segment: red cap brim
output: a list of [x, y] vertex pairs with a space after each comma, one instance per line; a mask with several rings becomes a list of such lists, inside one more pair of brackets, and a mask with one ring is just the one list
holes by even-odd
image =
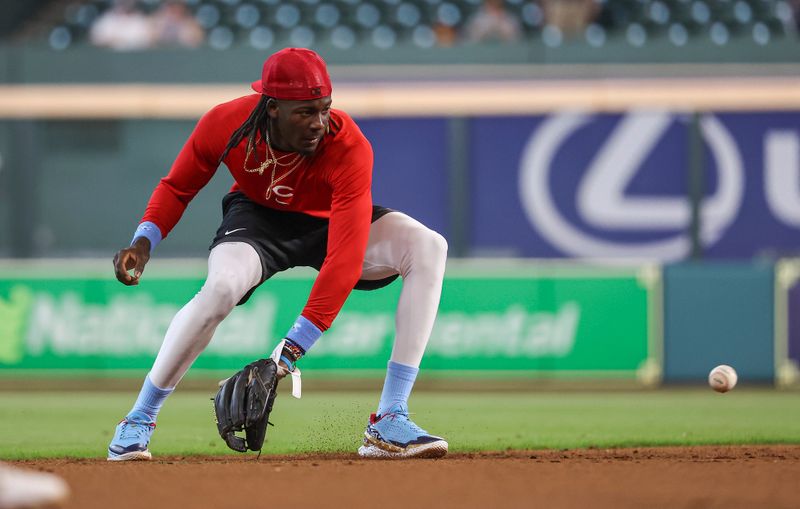
[[261, 80], [257, 80], [257, 81], [252, 82], [251, 87], [254, 91], [263, 94], [262, 82]]

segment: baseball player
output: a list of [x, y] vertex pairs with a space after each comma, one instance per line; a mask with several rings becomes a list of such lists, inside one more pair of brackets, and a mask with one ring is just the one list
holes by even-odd
[[42, 507], [56, 507], [69, 498], [70, 490], [66, 482], [56, 474], [12, 466], [4, 463], [0, 463], [0, 509], [28, 509]]
[[[117, 279], [125, 285], [137, 285], [154, 248], [171, 231], [194, 196], [208, 183], [222, 162], [236, 181], [222, 201], [223, 218], [210, 247], [207, 279], [198, 294], [177, 313], [168, 328], [162, 346], [133, 407], [117, 427], [108, 449], [108, 459], [118, 461], [152, 458], [148, 446], [162, 404], [212, 338], [215, 329], [236, 305], [246, 302], [255, 289], [276, 273], [297, 266], [312, 266], [319, 271], [304, 308], [273, 353], [278, 379], [288, 374], [299, 381], [297, 363], [332, 324], [352, 289], [371, 290], [385, 286], [401, 275], [403, 283], [396, 314], [396, 336], [376, 414], [371, 414], [359, 454], [366, 457], [435, 457], [447, 454], [448, 442], [421, 429], [409, 417], [407, 402], [433, 325], [439, 302], [447, 250], [445, 238], [403, 213], [372, 204], [371, 185], [373, 158], [372, 147], [347, 113], [331, 108], [332, 85], [323, 58], [308, 49], [288, 48], [271, 55], [264, 63], [261, 79], [251, 84], [256, 93], [214, 107], [200, 119], [170, 170], [155, 189], [130, 246], [119, 251], [113, 260]], [[273, 386], [269, 398], [269, 408], [275, 395]]]

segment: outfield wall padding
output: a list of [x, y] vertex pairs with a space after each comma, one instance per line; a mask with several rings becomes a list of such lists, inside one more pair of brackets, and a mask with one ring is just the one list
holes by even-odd
[[[535, 378], [610, 378], [635, 380], [640, 375], [653, 382], [659, 377], [659, 271], [649, 266], [623, 268], [588, 267], [575, 264], [529, 263], [453, 263], [446, 276], [438, 316], [421, 368], [430, 375]], [[0, 374], [30, 374], [41, 371], [80, 376], [90, 372], [123, 377], [134, 371], [144, 372], [151, 366], [172, 317], [202, 287], [204, 271], [201, 263], [180, 264], [153, 261], [138, 287], [125, 287], [112, 278], [110, 263], [92, 264], [82, 271], [68, 261], [0, 270]], [[332, 326], [302, 361], [303, 369], [338, 376], [382, 376], [394, 342], [395, 309], [402, 287], [401, 281], [374, 292], [354, 291]], [[313, 271], [296, 271], [277, 276], [260, 287], [246, 305], [237, 308], [218, 328], [213, 341], [193, 366], [194, 370], [229, 371], [268, 353], [289, 328], [305, 303], [315, 276]]]
[[[786, 353], [794, 353], [781, 331], [793, 332], [787, 321], [794, 313], [776, 313], [775, 271], [772, 265], [712, 262], [659, 266], [603, 267], [573, 263], [512, 260], [450, 260], [437, 322], [422, 367], [426, 376], [549, 379], [620, 379], [675, 383], [702, 383], [713, 366], [728, 363], [738, 370], [742, 384], [771, 383], [776, 377], [776, 365], [786, 365]], [[128, 376], [142, 374], [150, 367], [172, 315], [203, 285], [204, 261], [155, 260], [150, 264], [140, 287], [125, 287], [114, 280], [109, 263], [74, 260], [0, 264], [0, 376], [62, 375], [73, 376]], [[403, 284], [399, 281], [377, 292], [355, 292], [332, 327], [302, 364], [311, 373], [335, 377], [381, 377], [393, 343], [394, 310]], [[314, 277], [313, 270], [285, 273], [261, 286], [248, 304], [238, 309], [223, 323], [207, 351], [199, 358], [192, 371], [219, 374], [267, 353], [291, 324], [306, 299]]]
[[701, 382], [713, 367], [720, 364], [727, 364], [735, 367], [743, 383], [759, 382], [770, 383], [774, 380], [774, 270], [772, 264], [731, 263], [691, 263], [668, 266], [664, 271], [664, 354], [665, 380], [673, 382]]

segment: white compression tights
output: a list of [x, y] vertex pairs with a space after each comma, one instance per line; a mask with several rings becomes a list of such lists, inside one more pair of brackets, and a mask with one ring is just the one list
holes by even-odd
[[169, 326], [157, 357], [149, 375], [152, 383], [161, 388], [174, 388], [194, 361], [209, 343], [217, 327], [247, 292], [260, 281], [262, 271], [260, 259], [253, 247], [245, 243], [235, 242], [219, 244], [211, 250], [208, 261], [208, 276], [201, 290], [175, 316]]
[[[438, 307], [448, 245], [444, 238], [407, 215], [397, 212], [390, 212], [372, 224], [362, 271], [362, 279], [377, 280], [399, 273], [404, 280], [396, 315], [396, 334], [391, 360], [409, 366], [418, 367], [430, 336]], [[248, 291], [261, 280], [261, 263], [255, 250], [247, 243], [223, 243], [211, 250], [208, 262], [208, 277], [200, 292], [176, 314], [171, 323], [150, 374], [151, 382], [161, 388], [174, 388], [194, 361], [209, 343], [216, 328]]]
[[447, 252], [447, 244], [445, 238], [405, 214], [392, 211], [372, 224], [362, 272], [362, 279], [374, 280], [398, 274], [404, 279], [395, 319], [395, 340], [391, 356], [392, 361], [414, 367], [419, 366], [433, 327], [439, 304]]

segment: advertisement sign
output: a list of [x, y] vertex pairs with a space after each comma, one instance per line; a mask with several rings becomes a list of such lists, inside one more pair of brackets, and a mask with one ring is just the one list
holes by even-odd
[[[691, 119], [684, 114], [664, 111], [631, 111], [624, 114], [593, 114], [567, 111], [539, 117], [475, 119], [471, 125], [472, 194], [473, 222], [471, 234], [474, 252], [539, 257], [616, 257], [655, 259], [666, 261], [684, 260], [690, 252], [689, 152]], [[705, 255], [711, 258], [750, 257], [764, 253], [800, 251], [800, 112], [706, 114], [699, 119], [704, 145], [704, 196], [700, 204], [701, 229], [699, 234]]]
[[[465, 268], [448, 272], [436, 324], [421, 367], [429, 372], [454, 373], [472, 371], [529, 376], [587, 376], [636, 377], [638, 369], [652, 369], [659, 352], [654, 302], [658, 277], [647, 271], [598, 269], [482, 271]], [[151, 366], [172, 317], [202, 286], [201, 278], [148, 274], [138, 287], [126, 287], [107, 277], [72, 277], [50, 273], [46, 276], [0, 275], [0, 370], [97, 370], [113, 376], [130, 369], [145, 370]], [[291, 325], [304, 304], [313, 282], [313, 272], [291, 277], [278, 276], [258, 289], [248, 303], [235, 309], [219, 327], [211, 343], [192, 369], [238, 369], [245, 363], [268, 354]], [[392, 351], [395, 311], [402, 285], [400, 281], [375, 292], [354, 292], [332, 327], [302, 361], [304, 370], [319, 370], [382, 373]]]
[[796, 367], [800, 367], [800, 281], [798, 281], [789, 288], [788, 295], [788, 358]]
[[451, 231], [448, 216], [448, 201], [447, 119], [441, 118], [411, 118], [407, 119], [357, 119], [359, 127], [372, 145], [374, 156], [372, 196], [374, 203], [406, 213], [430, 228], [447, 237]]

